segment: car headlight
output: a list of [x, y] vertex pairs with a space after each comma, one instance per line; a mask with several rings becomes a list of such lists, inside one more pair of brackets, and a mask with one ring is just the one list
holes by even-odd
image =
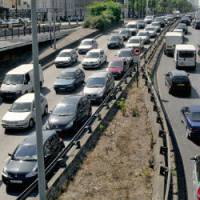
[[98, 93], [98, 96], [101, 97], [103, 96], [104, 92], [102, 91]]
[[26, 174], [26, 178], [30, 178], [36, 176], [37, 174], [37, 169], [35, 168], [34, 167], [33, 171], [29, 172], [31, 173]]
[[73, 125], [73, 121], [69, 122], [66, 126], [66, 128], [71, 128]]
[[8, 175], [7, 170], [4, 166], [2, 173], [2, 175], [6, 176], [7, 178]]

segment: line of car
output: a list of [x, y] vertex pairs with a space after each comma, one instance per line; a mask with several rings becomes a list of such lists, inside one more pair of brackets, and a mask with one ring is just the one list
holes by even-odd
[[[93, 38], [84, 39], [77, 49], [68, 49], [61, 51], [55, 60], [55, 66], [58, 68], [68, 67], [61, 70], [53, 85], [55, 93], [62, 93], [66, 95], [63, 98], [54, 108], [49, 114], [47, 121], [44, 127], [44, 145], [45, 165], [52, 161], [64, 147], [63, 141], [60, 136], [67, 136], [71, 131], [73, 135], [81, 126], [92, 114], [92, 105], [101, 103], [107, 95], [115, 86], [115, 79], [120, 79], [128, 69], [133, 66], [134, 61], [133, 50], [138, 47], [137, 45], [127, 46], [128, 42], [135, 39], [134, 37], [140, 38], [139, 44], [148, 44], [151, 37], [156, 37], [162, 29], [160, 20], [166, 24], [171, 23], [163, 19], [151, 17], [156, 20], [156, 24], [152, 21], [151, 31], [145, 30], [137, 31], [140, 29], [145, 28], [146, 24], [144, 21], [139, 21], [134, 30], [129, 25], [136, 22], [130, 22], [116, 34], [112, 35], [108, 43], [108, 48], [111, 41], [115, 41], [117, 45], [110, 48], [120, 48], [116, 56], [108, 65], [104, 71], [96, 71], [85, 80], [85, 75], [84, 70], [101, 68], [107, 64], [107, 57], [103, 49], [98, 49], [97, 41]], [[16, 99], [9, 110], [4, 116], [2, 120], [2, 126], [6, 129], [22, 129], [34, 127], [35, 112], [33, 78], [33, 66], [28, 64], [30, 70], [27, 70], [27, 65], [23, 65], [7, 73], [1, 86], [0, 95], [5, 99]], [[36, 136], [35, 132], [24, 139], [22, 143], [17, 146], [15, 150], [10, 156], [2, 172], [2, 180], [8, 186], [15, 184], [22, 185], [31, 183], [37, 176]], [[46, 97], [41, 94], [41, 107], [43, 116], [48, 114], [48, 103]], [[74, 64], [79, 62], [79, 58], [78, 54], [85, 54], [81, 67], [74, 66]], [[82, 93], [77, 95], [71, 94], [74, 90], [83, 88]], [[41, 87], [44, 81], [42, 71], [40, 74]], [[124, 40], [128, 40], [127, 44], [124, 47]], [[139, 36], [134, 36], [136, 31]], [[152, 36], [154, 31], [156, 36]], [[133, 41], [132, 44], [139, 43]]]

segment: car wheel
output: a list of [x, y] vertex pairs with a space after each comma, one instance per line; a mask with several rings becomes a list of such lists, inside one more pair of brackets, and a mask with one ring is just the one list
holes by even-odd
[[48, 114], [48, 105], [46, 105], [44, 109], [44, 113], [43, 114], [44, 116]]
[[29, 123], [29, 127], [31, 130], [34, 126], [34, 120], [32, 119], [30, 119]]

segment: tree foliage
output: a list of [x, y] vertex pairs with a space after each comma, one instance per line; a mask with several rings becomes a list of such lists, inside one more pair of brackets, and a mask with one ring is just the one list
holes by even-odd
[[116, 23], [120, 21], [121, 15], [121, 5], [111, 0], [106, 0], [108, 1], [96, 2], [95, 2], [89, 5], [87, 9], [87, 16], [84, 25], [85, 27], [96, 28], [102, 30], [108, 27], [114, 23]]

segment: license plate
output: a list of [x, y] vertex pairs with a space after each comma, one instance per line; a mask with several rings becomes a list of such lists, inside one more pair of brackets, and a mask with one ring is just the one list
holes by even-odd
[[11, 183], [16, 183], [21, 184], [22, 182], [22, 180], [10, 180]]
[[182, 84], [177, 84], [177, 86], [178, 86], [182, 87], [186, 85]]

